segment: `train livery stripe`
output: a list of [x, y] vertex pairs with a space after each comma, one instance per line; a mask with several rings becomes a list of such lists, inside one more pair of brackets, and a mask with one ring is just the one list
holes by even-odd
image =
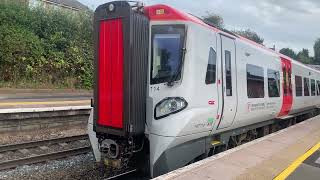
[[224, 33], [218, 29], [203, 22], [203, 21], [196, 17], [187, 13], [185, 13], [170, 7], [166, 5], [160, 4], [161, 5], [156, 5], [148, 6], [144, 7], [144, 14], [152, 21], [187, 21], [195, 23], [201, 25], [214, 31], [215, 32], [219, 32]]
[[291, 61], [285, 58], [281, 57], [282, 68], [283, 78], [282, 84], [283, 94], [283, 98], [282, 105], [279, 115], [278, 113], [278, 117], [280, 117], [288, 115], [291, 110], [293, 101], [292, 92], [292, 85], [291, 80], [292, 66]]
[[118, 18], [114, 19], [104, 20], [100, 22], [99, 54], [99, 84], [98, 86], [99, 90], [98, 103], [99, 107], [98, 114], [98, 124], [105, 126], [116, 128], [123, 128], [123, 59], [123, 30], [122, 19]]

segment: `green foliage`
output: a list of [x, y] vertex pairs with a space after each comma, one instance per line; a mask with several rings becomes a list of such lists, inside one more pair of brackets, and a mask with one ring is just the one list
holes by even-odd
[[238, 30], [233, 32], [235, 33], [246, 38], [251, 40], [259, 44], [262, 44], [263, 46], [264, 41], [265, 40], [261, 37], [255, 32], [249, 29], [245, 29], [247, 30]]
[[92, 25], [92, 12], [85, 12], [73, 14], [60, 10], [46, 10], [39, 8], [32, 8], [11, 4], [4, 4], [0, 3], [0, 78], [5, 84], [24, 82], [44, 83], [51, 84], [63, 87], [76, 88], [92, 88], [93, 58]]
[[313, 58], [311, 56], [310, 58], [309, 50], [304, 48], [297, 54], [291, 49], [289, 48], [284, 48], [279, 51], [280, 53], [288, 56], [291, 57], [291, 58], [301, 62], [305, 64], [313, 64], [314, 62]]
[[223, 18], [219, 15], [211, 12], [205, 12], [207, 13], [204, 17], [203, 15], [203, 20], [207, 22], [220, 29], [223, 29], [224, 27], [224, 22]]
[[280, 53], [292, 58], [293, 59], [297, 59], [297, 55], [296, 54], [292, 49], [288, 48], [283, 48], [279, 51]]
[[309, 55], [309, 50], [307, 49], [302, 49], [302, 51], [300, 51], [297, 55], [297, 60], [303, 63], [308, 64], [312, 64], [312, 59]]
[[314, 48], [314, 54], [315, 52], [314, 59], [314, 63], [316, 64], [320, 64], [320, 38], [319, 38], [315, 41]]
[[[225, 30], [224, 27], [224, 21], [222, 17], [220, 15], [207, 11], [205, 16], [203, 16], [203, 20], [208, 23], [218, 28], [218, 29]], [[249, 39], [259, 44], [262, 44], [263, 46], [264, 39], [261, 37], [255, 32], [249, 29], [245, 29], [247, 30], [239, 30], [231, 31], [234, 33]]]

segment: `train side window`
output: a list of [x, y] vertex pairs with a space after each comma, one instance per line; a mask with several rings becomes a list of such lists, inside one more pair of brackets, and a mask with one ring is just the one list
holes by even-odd
[[283, 88], [284, 92], [284, 96], [291, 96], [292, 94], [292, 89], [291, 76], [291, 72], [289, 68], [288, 70], [285, 66], [283, 69], [283, 83], [284, 87]]
[[216, 82], [216, 53], [213, 48], [210, 48], [208, 62], [206, 76], [205, 83], [208, 84], [212, 84]]
[[264, 98], [264, 69], [261, 67], [254, 65], [248, 64], [246, 65], [247, 77], [247, 94], [248, 98]]
[[283, 86], [283, 92], [284, 96], [287, 96], [288, 92], [288, 89], [287, 86], [288, 88], [287, 84], [288, 86], [287, 81], [287, 73], [286, 68], [283, 68], [283, 84], [284, 88]]
[[317, 81], [317, 96], [320, 96], [320, 81]]
[[268, 91], [269, 97], [280, 97], [280, 76], [279, 71], [275, 71], [275, 70], [268, 69], [267, 71], [268, 77]]
[[226, 96], [232, 96], [232, 77], [231, 70], [232, 72], [231, 61], [231, 52], [226, 50], [225, 53], [225, 64], [226, 80]]
[[304, 78], [304, 96], [310, 96], [310, 85], [309, 78]]
[[316, 87], [315, 80], [313, 79], [311, 79], [311, 96], [316, 96]]
[[289, 82], [288, 91], [289, 95], [292, 96], [292, 84], [291, 80], [292, 82], [291, 77], [291, 70], [289, 70], [288, 73], [288, 84]]
[[296, 90], [296, 97], [302, 96], [302, 77], [300, 76], [295, 76], [295, 80]]

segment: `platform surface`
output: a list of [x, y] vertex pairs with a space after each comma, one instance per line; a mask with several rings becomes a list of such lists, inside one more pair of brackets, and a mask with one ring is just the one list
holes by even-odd
[[284, 171], [279, 175], [277, 179], [282, 179], [284, 178], [280, 175], [284, 175], [286, 176], [288, 180], [297, 180], [301, 179], [306, 180], [316, 180], [320, 179], [320, 143], [319, 143], [316, 145], [301, 156]]
[[[307, 180], [320, 179], [320, 153], [318, 148], [320, 140], [320, 116], [318, 116], [285, 129], [256, 140], [213, 156], [198, 162], [156, 178], [157, 179], [183, 180], [202, 179], [223, 180], [228, 179], [251, 180], [264, 179], [268, 180], [273, 179], [288, 179], [292, 180], [299, 179]], [[312, 148], [314, 152], [311, 152]]]
[[90, 105], [90, 100], [92, 97], [92, 91], [82, 90], [57, 89], [51, 90], [53, 89], [35, 89], [37, 90], [31, 89], [0, 89], [0, 109], [8, 109], [31, 108], [39, 108], [50, 107], [73, 106], [79, 106]]

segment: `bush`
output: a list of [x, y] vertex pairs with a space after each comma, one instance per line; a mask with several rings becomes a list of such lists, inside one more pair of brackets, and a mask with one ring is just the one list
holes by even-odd
[[5, 84], [16, 84], [28, 82], [32, 84], [47, 84], [50, 86], [55, 85], [59, 87], [75, 88], [92, 88], [93, 58], [92, 25], [92, 12], [85, 12], [73, 14], [60, 10], [46, 10], [39, 8], [31, 8], [10, 4], [4, 4], [0, 3], [0, 74], [1, 82]]

